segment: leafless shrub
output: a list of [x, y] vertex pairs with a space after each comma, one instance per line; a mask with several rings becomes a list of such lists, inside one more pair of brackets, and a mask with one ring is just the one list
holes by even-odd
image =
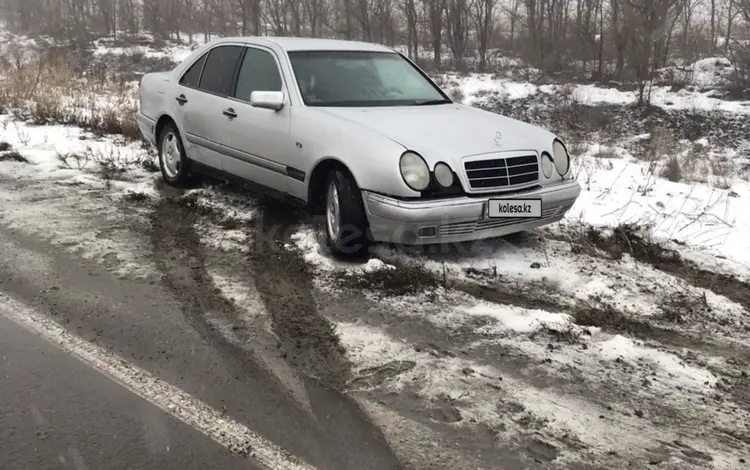
[[711, 313], [711, 308], [708, 303], [705, 293], [699, 295], [682, 292], [676, 292], [662, 299], [659, 306], [662, 312], [661, 318], [669, 323], [683, 324], [687, 317], [703, 317]]
[[14, 123], [14, 125], [19, 142], [24, 146], [28, 146], [30, 142], [31, 138], [30, 133], [23, 129], [18, 123]]
[[[739, 41], [730, 41], [728, 44], [728, 53], [733, 70], [729, 77], [730, 83], [728, 90], [731, 97], [737, 99], [744, 99], [750, 96], [750, 43]], [[747, 6], [748, 10], [750, 10], [750, 5]]]
[[680, 160], [677, 156], [673, 155], [668, 158], [668, 159], [662, 168], [660, 172], [660, 176], [670, 181], [674, 182], [678, 182], [683, 179], [683, 175]]
[[641, 159], [647, 161], [655, 161], [661, 158], [672, 155], [678, 150], [678, 140], [674, 133], [669, 129], [664, 127], [657, 127], [650, 135], [646, 143], [645, 153], [641, 155]]
[[611, 159], [618, 158], [618, 156], [614, 149], [610, 147], [600, 147], [593, 155], [594, 158], [603, 159]]
[[58, 152], [57, 155], [57, 159], [60, 163], [60, 167], [64, 169], [69, 169], [84, 170], [91, 162], [91, 155], [87, 153], [83, 153], [71, 152], [63, 154]]
[[448, 94], [453, 101], [459, 102], [463, 102], [465, 98], [465, 96], [461, 88], [457, 86], [450, 89]]
[[711, 159], [710, 163], [713, 180], [712, 182], [714, 186], [720, 189], [729, 189], [731, 186], [731, 174], [732, 168], [731, 163], [717, 159]]
[[21, 163], [28, 163], [27, 159], [17, 151], [12, 149], [4, 152], [0, 151], [0, 161], [13, 161]]
[[587, 144], [580, 140], [576, 140], [572, 142], [568, 142], [569, 150], [572, 156], [575, 157], [579, 156], [584, 153], [587, 149]]
[[699, 144], [693, 144], [691, 148], [686, 151], [682, 159], [682, 165], [684, 174], [686, 178], [692, 181], [697, 181], [704, 182], [706, 178], [701, 178], [701, 176], [706, 174], [705, 168], [707, 163], [711, 160], [706, 146]]
[[559, 97], [560, 95], [562, 106], [566, 108], [570, 108], [576, 105], [578, 97], [576, 91], [577, 89], [575, 85], [571, 83], [567, 83], [559, 87], [558, 92]]

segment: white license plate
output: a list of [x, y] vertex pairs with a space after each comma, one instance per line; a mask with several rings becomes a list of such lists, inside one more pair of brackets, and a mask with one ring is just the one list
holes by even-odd
[[488, 202], [488, 212], [487, 214], [489, 218], [542, 218], [542, 201], [539, 199], [490, 199]]

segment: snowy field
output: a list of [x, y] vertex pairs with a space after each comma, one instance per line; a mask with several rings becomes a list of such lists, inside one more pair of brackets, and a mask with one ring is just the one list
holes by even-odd
[[[282, 241], [283, 252], [307, 266], [314, 309], [334, 330], [352, 368], [342, 387], [371, 415], [395, 450], [420, 468], [494, 468], [481, 453], [501, 449], [529, 468], [648, 468], [742, 468], [750, 458], [750, 184], [750, 102], [723, 100], [715, 87], [722, 79], [722, 60], [712, 59], [693, 65], [687, 88], [656, 86], [651, 95], [661, 127], [644, 130], [630, 112], [636, 93], [594, 85], [534, 84], [496, 75], [441, 76], [438, 80], [465, 103], [554, 126], [566, 121], [565, 112], [601, 112], [618, 132], [605, 132], [595, 124], [565, 130], [575, 154], [575, 172], [584, 192], [562, 223], [524, 234], [436, 252], [375, 247], [367, 264], [347, 264], [332, 259], [304, 217], [288, 216], [293, 235]], [[267, 329], [269, 309], [259, 294], [263, 276], [232, 269], [263, 235], [256, 223], [270, 212], [261, 200], [214, 183], [184, 193], [164, 188], [156, 171], [153, 151], [140, 143], [71, 126], [29, 124], [6, 111], [0, 118], [0, 223], [98, 263], [123, 277], [159, 280], [154, 258], [139, 229], [164, 209], [188, 211], [187, 228], [198, 240], [214, 289], [244, 312], [235, 322]], [[190, 47], [113, 46], [98, 43], [94, 55], [118, 54], [181, 59]], [[295, 373], [272, 357], [266, 359], [293, 393], [297, 393]], [[219, 318], [213, 320], [230, 341], [243, 341]], [[689, 134], [680, 131], [686, 122], [699, 124]]]

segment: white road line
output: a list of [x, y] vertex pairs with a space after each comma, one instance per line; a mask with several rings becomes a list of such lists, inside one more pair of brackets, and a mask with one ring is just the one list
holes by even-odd
[[267, 468], [274, 470], [315, 470], [313, 467], [290, 454], [252, 431], [242, 424], [226, 416], [183, 391], [161, 380], [150, 373], [99, 347], [70, 334], [54, 321], [0, 293], [0, 314], [33, 331], [55, 344], [78, 359], [111, 378], [122, 386], [210, 438], [231, 451], [248, 456]]

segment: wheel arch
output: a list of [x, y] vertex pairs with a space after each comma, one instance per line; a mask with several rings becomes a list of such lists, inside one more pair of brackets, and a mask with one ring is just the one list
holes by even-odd
[[166, 125], [171, 122], [178, 128], [178, 131], [180, 131], [179, 127], [175, 119], [173, 119], [170, 115], [165, 113], [160, 116], [157, 120], [156, 124], [154, 128], [154, 138], [157, 145], [161, 145], [159, 141], [163, 130]]
[[330, 171], [334, 169], [339, 169], [351, 176], [358, 188], [361, 188], [356, 177], [348, 166], [339, 159], [335, 157], [324, 157], [316, 163], [310, 175], [308, 186], [308, 206], [312, 214], [318, 215], [322, 213], [326, 189], [326, 178]]

